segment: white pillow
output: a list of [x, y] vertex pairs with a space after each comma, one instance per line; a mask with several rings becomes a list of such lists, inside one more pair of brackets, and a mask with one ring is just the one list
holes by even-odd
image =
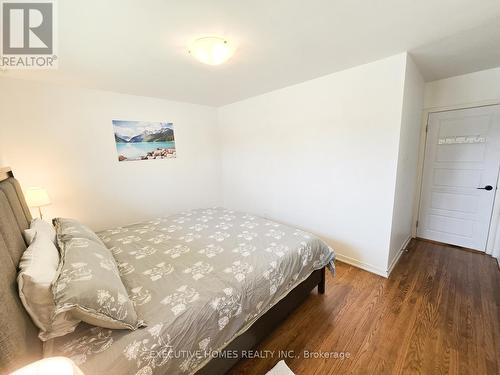
[[51, 287], [52, 283], [56, 277], [60, 258], [58, 250], [49, 238], [42, 232], [37, 232], [30, 246], [24, 252], [20, 260], [18, 278], [17, 277], [20, 298], [25, 308], [31, 317], [33, 321], [42, 331], [46, 330], [51, 321], [51, 317], [55, 307]]
[[36, 218], [31, 221], [30, 228], [24, 231], [24, 237], [28, 245], [31, 244], [37, 232], [41, 232], [47, 236], [55, 245], [56, 243], [56, 233], [55, 229], [53, 225], [44, 220]]

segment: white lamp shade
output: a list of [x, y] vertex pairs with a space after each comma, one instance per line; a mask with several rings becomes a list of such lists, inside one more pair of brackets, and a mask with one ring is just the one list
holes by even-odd
[[46, 190], [42, 188], [38, 187], [30, 187], [25, 192], [25, 196], [28, 207], [40, 207], [50, 205], [51, 203], [49, 196]]
[[213, 65], [219, 65], [227, 61], [232, 55], [234, 51], [230, 43], [226, 39], [218, 37], [204, 37], [196, 40], [191, 44], [189, 52], [198, 60], [204, 64]]
[[11, 373], [11, 375], [83, 375], [80, 369], [75, 365], [73, 361], [68, 358], [64, 357], [50, 357], [32, 363], [26, 366]]

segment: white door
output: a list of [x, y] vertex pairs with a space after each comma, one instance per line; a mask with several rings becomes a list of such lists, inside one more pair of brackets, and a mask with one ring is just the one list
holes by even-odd
[[500, 105], [433, 113], [429, 115], [425, 154], [422, 191], [417, 232], [418, 237], [483, 251], [486, 247], [500, 164]]

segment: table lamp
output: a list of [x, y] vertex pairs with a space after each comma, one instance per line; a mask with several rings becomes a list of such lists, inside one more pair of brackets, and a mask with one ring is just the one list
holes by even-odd
[[76, 366], [74, 362], [68, 358], [64, 357], [49, 357], [32, 363], [11, 373], [10, 375], [83, 375], [80, 369]]
[[38, 187], [29, 187], [25, 192], [26, 201], [28, 206], [38, 208], [40, 218], [43, 218], [41, 207], [46, 206], [51, 204], [49, 196], [46, 190], [42, 188]]

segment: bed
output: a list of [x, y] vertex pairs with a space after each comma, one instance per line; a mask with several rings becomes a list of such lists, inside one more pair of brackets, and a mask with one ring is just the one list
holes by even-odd
[[224, 374], [241, 358], [243, 351], [251, 349], [270, 332], [317, 287], [320, 294], [325, 292], [325, 267], [333, 267], [333, 253], [327, 245], [309, 233], [252, 215], [219, 208], [194, 210], [145, 222], [103, 231], [98, 234], [115, 259], [123, 282], [138, 313], [148, 326], [133, 331], [102, 328], [81, 323], [73, 333], [42, 343], [37, 337], [38, 332], [19, 300], [16, 283], [17, 263], [26, 246], [21, 232], [30, 226], [31, 217], [18, 182], [10, 169], [0, 169], [0, 266], [2, 302], [0, 313], [3, 328], [0, 332], [0, 372], [10, 371], [44, 356], [63, 355], [73, 359], [87, 375], [100, 373], [119, 374]]

